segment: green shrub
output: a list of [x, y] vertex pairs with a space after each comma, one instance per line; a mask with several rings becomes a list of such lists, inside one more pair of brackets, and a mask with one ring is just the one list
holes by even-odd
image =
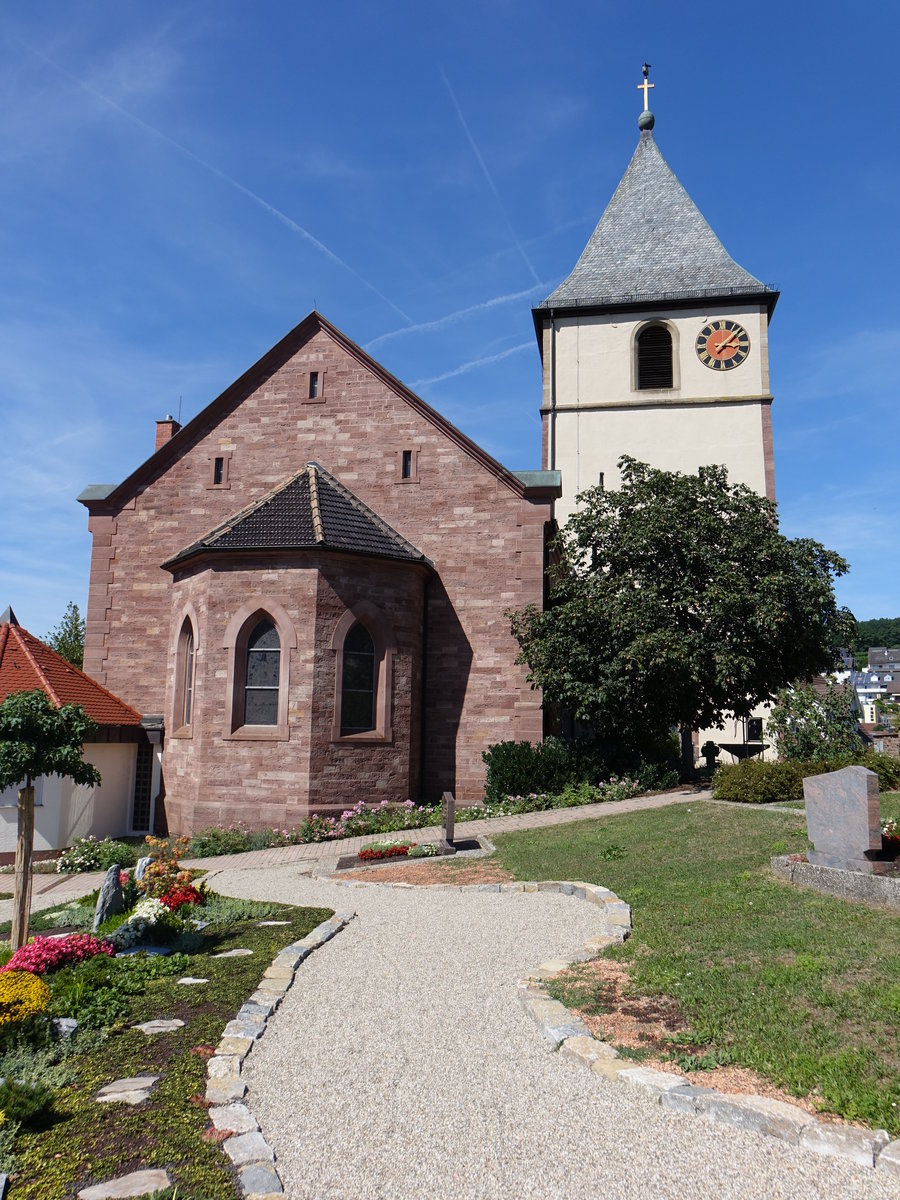
[[41, 1083], [24, 1083], [9, 1079], [0, 1084], [0, 1109], [8, 1121], [20, 1126], [38, 1128], [48, 1121], [53, 1106], [54, 1094], [52, 1089]]
[[[713, 777], [712, 792], [714, 799], [749, 804], [764, 804], [803, 800], [803, 764], [797, 762], [775, 763], [750, 759], [736, 764], [726, 764], [719, 767]], [[820, 764], [817, 768], [816, 774], [822, 769]]]
[[70, 847], [62, 852], [57, 862], [57, 871], [73, 873], [97, 870], [106, 870], [116, 863], [123, 868], [134, 866], [139, 856], [139, 847], [107, 837], [101, 840], [90, 836], [76, 839]]
[[561, 793], [566, 785], [597, 781], [607, 773], [607, 764], [604, 756], [596, 745], [582, 742], [569, 742], [549, 736], [544, 742], [536, 745], [526, 742], [503, 741], [492, 745], [481, 755], [487, 766], [485, 790], [485, 801], [496, 802], [507, 796], [527, 795], [533, 793]]
[[767, 762], [753, 759], [739, 763], [720, 766], [713, 777], [712, 794], [715, 799], [740, 803], [757, 804], [795, 802], [803, 799], [803, 778], [840, 769], [850, 765], [862, 765], [878, 774], [880, 791], [895, 790], [900, 784], [900, 760], [871, 751], [861, 755], [846, 755], [824, 761]]

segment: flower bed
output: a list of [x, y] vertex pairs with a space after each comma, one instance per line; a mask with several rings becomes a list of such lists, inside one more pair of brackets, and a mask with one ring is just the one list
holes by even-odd
[[362, 847], [359, 851], [357, 857], [362, 861], [371, 861], [407, 857], [413, 848], [413, 843], [383, 842], [374, 842]]
[[72, 934], [62, 938], [55, 938], [38, 936], [15, 952], [7, 964], [1, 969], [0, 973], [22, 971], [42, 975], [66, 965], [84, 961], [99, 954], [112, 955], [115, 948], [107, 941], [103, 941], [89, 934]]

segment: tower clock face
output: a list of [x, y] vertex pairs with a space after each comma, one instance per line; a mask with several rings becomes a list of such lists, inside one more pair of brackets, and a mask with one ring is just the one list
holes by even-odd
[[748, 356], [750, 349], [750, 339], [746, 330], [738, 323], [729, 319], [720, 319], [711, 322], [702, 328], [696, 339], [696, 352], [701, 362], [710, 369], [719, 370], [729, 370], [739, 366]]

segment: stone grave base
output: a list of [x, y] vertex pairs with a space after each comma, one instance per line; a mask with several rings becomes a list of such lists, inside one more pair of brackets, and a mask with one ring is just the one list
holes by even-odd
[[779, 856], [771, 858], [771, 866], [776, 875], [795, 885], [809, 888], [822, 893], [881, 906], [900, 912], [900, 875], [886, 875], [866, 874], [846, 869], [824, 866], [801, 861], [793, 861], [787, 856]]

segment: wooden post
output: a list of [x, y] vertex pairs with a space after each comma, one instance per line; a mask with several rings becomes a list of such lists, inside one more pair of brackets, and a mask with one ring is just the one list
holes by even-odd
[[18, 826], [15, 865], [15, 877], [12, 926], [10, 943], [13, 953], [27, 942], [30, 916], [32, 881], [32, 860], [34, 825], [34, 783], [28, 776], [25, 786], [18, 790]]

